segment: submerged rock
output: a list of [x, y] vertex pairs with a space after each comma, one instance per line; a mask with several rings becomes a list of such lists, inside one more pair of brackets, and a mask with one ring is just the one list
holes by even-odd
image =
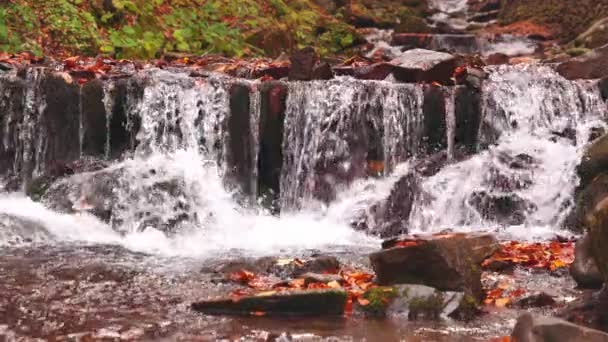
[[575, 258], [570, 267], [570, 273], [580, 288], [591, 289], [598, 289], [602, 287], [604, 280], [591, 254], [591, 241], [588, 234], [586, 235], [576, 243], [575, 252]]
[[367, 290], [361, 297], [364, 301], [364, 305], [359, 305], [359, 309], [367, 316], [371, 317], [400, 316], [405, 316], [410, 320], [437, 320], [447, 317], [456, 311], [464, 295], [462, 292], [443, 292], [431, 287], [422, 285], [397, 285], [389, 287], [377, 287]]
[[608, 342], [608, 334], [600, 331], [591, 329], [571, 323], [567, 321], [555, 318], [535, 316], [529, 313], [523, 313], [518, 319], [511, 336], [514, 341], [521, 342], [551, 342], [555, 341], [566, 342]]
[[478, 300], [482, 300], [483, 294], [481, 282], [481, 262], [497, 250], [499, 246], [495, 238], [488, 234], [447, 234], [418, 239], [397, 239], [385, 242], [383, 250], [370, 255], [371, 264], [376, 274], [378, 283], [382, 285], [401, 284], [420, 284], [434, 287], [443, 291], [462, 291]]
[[503, 224], [510, 225], [522, 225], [529, 213], [536, 210], [536, 206], [532, 203], [527, 201], [516, 194], [494, 194], [484, 191], [477, 191], [472, 193], [468, 201], [485, 220], [489, 220]]
[[192, 304], [191, 308], [195, 311], [211, 315], [246, 315], [291, 316], [332, 316], [343, 315], [345, 308], [347, 299], [347, 295], [345, 291], [340, 289], [329, 289], [325, 290], [312, 290], [300, 291], [278, 292], [273, 291], [256, 295], [241, 297], [237, 299], [229, 298], [225, 299], [201, 301]]

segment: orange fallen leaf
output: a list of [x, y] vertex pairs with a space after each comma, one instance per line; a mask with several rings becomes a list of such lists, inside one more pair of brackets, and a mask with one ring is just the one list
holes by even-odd
[[262, 311], [253, 311], [255, 312], [250, 312], [250, 315], [253, 316], [261, 317], [262, 316], [266, 316], [267, 313]]
[[496, 307], [505, 307], [511, 301], [510, 298], [498, 298], [500, 299], [496, 299], [494, 303]]
[[366, 299], [362, 298], [358, 298], [357, 300], [359, 304], [359, 305], [364, 306], [366, 306], [370, 304], [370, 301]]
[[339, 282], [338, 282], [334, 280], [335, 281], [332, 281], [328, 283], [327, 284], [328, 287], [331, 288], [335, 289], [342, 288], [342, 287]]

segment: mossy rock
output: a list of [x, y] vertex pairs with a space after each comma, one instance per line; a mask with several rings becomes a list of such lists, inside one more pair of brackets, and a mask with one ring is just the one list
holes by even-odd
[[392, 302], [398, 295], [397, 290], [393, 287], [376, 287], [370, 289], [363, 294], [362, 298], [369, 301], [369, 304], [364, 306], [360, 306], [361, 310], [369, 317], [374, 317], [378, 318], [385, 317], [387, 313], [388, 308]]
[[410, 300], [409, 307], [409, 311], [408, 318], [411, 320], [417, 320], [421, 319], [428, 320], [437, 320], [440, 318], [444, 308], [445, 295], [437, 290], [433, 295], [424, 297], [425, 296], [415, 297]]
[[571, 57], [577, 57], [583, 55], [587, 53], [592, 50], [586, 48], [578, 47], [574, 47], [567, 50], [564, 52], [567, 54]]

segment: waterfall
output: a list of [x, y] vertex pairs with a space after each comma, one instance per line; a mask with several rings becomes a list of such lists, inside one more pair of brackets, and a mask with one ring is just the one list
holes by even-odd
[[336, 197], [331, 190], [342, 185], [347, 185], [357, 178], [364, 177], [368, 174], [368, 163], [380, 165], [382, 173], [389, 172], [397, 164], [406, 160], [419, 152], [422, 138], [422, 87], [414, 85], [397, 85], [386, 82], [365, 82], [345, 79], [325, 82], [292, 83], [289, 88], [287, 104], [283, 145], [284, 162], [281, 178], [281, 204], [283, 208], [297, 208], [300, 203], [316, 199], [330, 201]]
[[569, 81], [556, 74], [551, 68], [542, 66], [503, 66], [489, 69], [490, 78], [483, 86], [483, 119], [480, 131], [480, 144], [487, 149], [463, 161], [447, 166], [437, 174], [425, 180], [422, 185], [423, 190], [410, 218], [410, 226], [415, 231], [441, 230], [446, 228], [487, 230], [492, 228], [523, 227], [537, 227], [555, 230], [560, 224], [572, 203], [572, 195], [576, 184], [575, 169], [592, 128], [605, 126], [606, 105], [601, 99], [598, 87], [594, 81]]

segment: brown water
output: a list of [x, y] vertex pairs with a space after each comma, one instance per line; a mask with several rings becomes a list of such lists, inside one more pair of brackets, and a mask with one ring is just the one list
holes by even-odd
[[[347, 317], [288, 318], [274, 317], [222, 317], [201, 315], [190, 310], [189, 305], [194, 301], [227, 293], [234, 288], [233, 284], [226, 282], [223, 275], [209, 271], [224, 261], [175, 258], [163, 258], [132, 252], [116, 246], [65, 245], [18, 248], [5, 248], [0, 251], [0, 338], [11, 340], [85, 338], [115, 340], [197, 340], [201, 341], [222, 340], [259, 341], [274, 340], [282, 336], [286, 340], [309, 341], [325, 340], [340, 341], [484, 341], [510, 334], [517, 311], [495, 309], [469, 324], [448, 320], [439, 322], [408, 322], [406, 317], [394, 317], [383, 320], [372, 320], [357, 316]], [[525, 282], [531, 287], [572, 289], [572, 281], [566, 278], [520, 272], [515, 278]], [[341, 261], [365, 268], [364, 258], [356, 253], [345, 253], [337, 255]]]

